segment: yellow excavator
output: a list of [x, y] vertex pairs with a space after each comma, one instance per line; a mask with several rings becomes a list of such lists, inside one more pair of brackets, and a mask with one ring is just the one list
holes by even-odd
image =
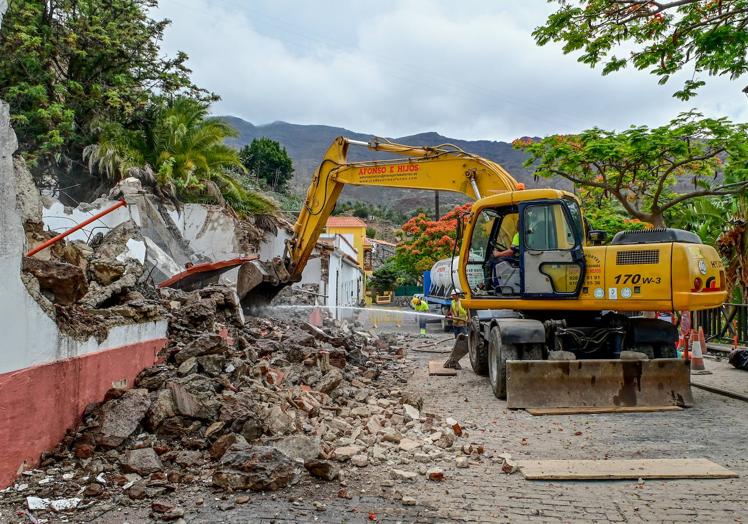
[[[377, 139], [365, 142], [339, 137], [331, 144], [313, 178], [282, 258], [246, 264], [240, 269], [238, 291], [246, 306], [269, 300], [283, 287], [300, 280], [305, 266], [345, 184], [460, 192], [475, 200], [470, 213], [457, 223], [459, 282], [454, 282], [470, 315], [467, 337], [460, 341], [468, 347], [454, 361], [467, 353], [474, 372], [488, 376], [494, 394], [512, 408], [549, 407], [647, 407], [692, 405], [689, 361], [676, 358], [677, 327], [645, 312], [698, 310], [720, 306], [726, 298], [724, 267], [714, 248], [704, 245], [694, 233], [671, 228], [617, 233], [607, 245], [604, 232], [588, 229], [575, 194], [555, 189], [526, 189], [498, 164], [448, 144], [435, 147], [414, 147]], [[406, 157], [383, 161], [349, 162], [346, 155], [352, 145]]]

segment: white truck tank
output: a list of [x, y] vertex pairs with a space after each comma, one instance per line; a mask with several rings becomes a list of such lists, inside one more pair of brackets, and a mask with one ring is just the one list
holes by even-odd
[[[458, 271], [458, 265], [459, 257], [441, 259], [433, 265], [430, 271], [430, 286], [429, 295], [439, 297], [449, 297], [453, 288], [453, 283], [457, 290], [461, 292]], [[467, 266], [467, 276], [471, 287], [476, 286], [483, 280], [483, 271], [481, 265], [477, 264], [471, 264]], [[480, 261], [480, 257], [471, 255], [470, 261]]]

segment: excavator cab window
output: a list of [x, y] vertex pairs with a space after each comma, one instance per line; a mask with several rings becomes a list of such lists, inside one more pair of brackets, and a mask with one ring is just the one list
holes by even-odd
[[519, 256], [519, 239], [518, 230], [519, 216], [517, 207], [511, 206], [506, 208], [494, 209], [485, 209], [478, 215], [472, 234], [470, 249], [471, 256], [468, 262], [468, 276], [474, 275], [476, 271], [471, 271], [471, 266], [482, 266], [483, 279], [468, 278], [473, 296], [517, 296], [520, 291]]
[[582, 281], [584, 270], [584, 259], [582, 251], [582, 234], [581, 215], [576, 202], [565, 200], [563, 201], [536, 201], [521, 204], [521, 227], [524, 237], [522, 253], [522, 293], [524, 297], [536, 297], [573, 296], [577, 295]]

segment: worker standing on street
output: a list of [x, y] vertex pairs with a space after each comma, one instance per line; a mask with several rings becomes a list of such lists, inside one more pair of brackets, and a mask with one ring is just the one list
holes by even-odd
[[[421, 313], [428, 312], [429, 310], [428, 303], [420, 297], [415, 296], [411, 302], [415, 311]], [[426, 315], [419, 314], [417, 318], [419, 323], [420, 333], [421, 337], [426, 335]]]
[[449, 314], [449, 317], [452, 321], [454, 335], [456, 339], [461, 334], [466, 334], [466, 327], [468, 319], [467, 312], [461, 303], [459, 290], [454, 289], [451, 294], [451, 302]]

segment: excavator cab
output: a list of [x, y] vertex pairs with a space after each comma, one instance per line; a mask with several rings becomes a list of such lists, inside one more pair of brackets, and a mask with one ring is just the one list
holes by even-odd
[[504, 204], [482, 208], [473, 218], [472, 234], [469, 240], [469, 250], [482, 256], [482, 262], [466, 261], [468, 265], [482, 264], [484, 278], [482, 282], [471, 282], [470, 288], [474, 298], [565, 298], [578, 296], [585, 269], [583, 246], [584, 230], [578, 203], [570, 198], [534, 198], [535, 191], [527, 191], [517, 197], [506, 195]]

